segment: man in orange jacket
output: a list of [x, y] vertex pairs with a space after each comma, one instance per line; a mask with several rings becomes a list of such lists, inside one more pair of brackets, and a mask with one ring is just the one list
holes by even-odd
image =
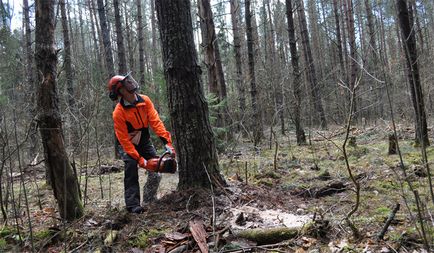
[[[128, 211], [134, 213], [140, 213], [144, 211], [143, 207], [140, 204], [140, 190], [138, 178], [138, 166], [145, 168], [148, 159], [157, 157], [156, 151], [150, 139], [149, 126], [163, 142], [166, 150], [175, 156], [175, 151], [172, 145], [171, 135], [166, 129], [149, 97], [137, 93], [138, 85], [129, 72], [127, 75], [116, 75], [111, 78], [108, 84], [109, 96], [113, 101], [119, 101], [116, 106], [113, 112], [114, 129], [117, 138], [122, 148], [120, 151], [121, 156], [125, 164], [124, 187], [125, 204]], [[161, 177], [158, 173], [148, 171], [148, 178], [144, 188], [143, 199], [143, 203], [151, 202], [155, 200]]]

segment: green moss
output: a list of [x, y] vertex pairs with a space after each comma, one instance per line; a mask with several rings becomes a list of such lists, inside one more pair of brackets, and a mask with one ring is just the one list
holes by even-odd
[[391, 209], [387, 207], [380, 207], [375, 210], [376, 214], [381, 215], [386, 215], [390, 213], [391, 211]]
[[422, 161], [421, 154], [416, 152], [412, 152], [404, 155], [404, 161], [409, 164], [422, 164]]
[[349, 148], [348, 151], [349, 156], [352, 156], [358, 159], [367, 154], [369, 150], [365, 147], [358, 146], [354, 148]]
[[280, 175], [273, 171], [267, 171], [261, 174], [258, 174], [254, 176], [256, 180], [257, 179], [266, 178], [276, 179], [280, 179], [281, 177]]
[[154, 229], [149, 229], [151, 230], [140, 232], [134, 240], [130, 242], [132, 246], [140, 248], [147, 248], [149, 245], [150, 239], [153, 238], [161, 236], [163, 233], [164, 235], [164, 231], [162, 231]]
[[390, 181], [376, 181], [373, 185], [373, 187], [384, 192], [384, 191], [393, 190], [398, 190], [400, 189], [400, 185], [398, 183]]
[[54, 234], [52, 230], [46, 229], [47, 230], [42, 230], [34, 232], [34, 239], [39, 240], [44, 240], [49, 238], [53, 236]]
[[17, 232], [16, 228], [12, 227], [4, 226], [0, 229], [0, 237], [3, 238], [10, 235], [14, 234], [18, 233]]
[[258, 183], [258, 184], [263, 185], [270, 187], [274, 186], [273, 185], [273, 181], [271, 179], [267, 178], [263, 178], [259, 180]]
[[0, 250], [4, 250], [7, 246], [7, 243], [5, 239], [4, 238], [0, 238]]

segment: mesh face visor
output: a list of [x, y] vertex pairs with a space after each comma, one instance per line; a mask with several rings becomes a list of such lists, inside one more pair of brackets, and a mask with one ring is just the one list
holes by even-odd
[[139, 86], [135, 79], [129, 74], [127, 74], [122, 82], [122, 83], [126, 90], [130, 91], [128, 92], [133, 92], [137, 90]]

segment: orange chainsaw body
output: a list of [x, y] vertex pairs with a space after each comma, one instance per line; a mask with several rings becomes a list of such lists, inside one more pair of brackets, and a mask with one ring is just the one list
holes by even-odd
[[166, 156], [166, 153], [159, 157], [148, 159], [146, 164], [145, 169], [153, 172], [166, 173], [175, 173], [177, 170], [177, 162], [174, 158], [170, 156]]

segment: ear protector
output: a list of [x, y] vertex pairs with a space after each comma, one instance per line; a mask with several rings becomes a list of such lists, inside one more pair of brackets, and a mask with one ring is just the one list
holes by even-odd
[[118, 92], [117, 94], [116, 89], [117, 85], [113, 85], [109, 93], [109, 98], [113, 101], [117, 100], [118, 96]]

